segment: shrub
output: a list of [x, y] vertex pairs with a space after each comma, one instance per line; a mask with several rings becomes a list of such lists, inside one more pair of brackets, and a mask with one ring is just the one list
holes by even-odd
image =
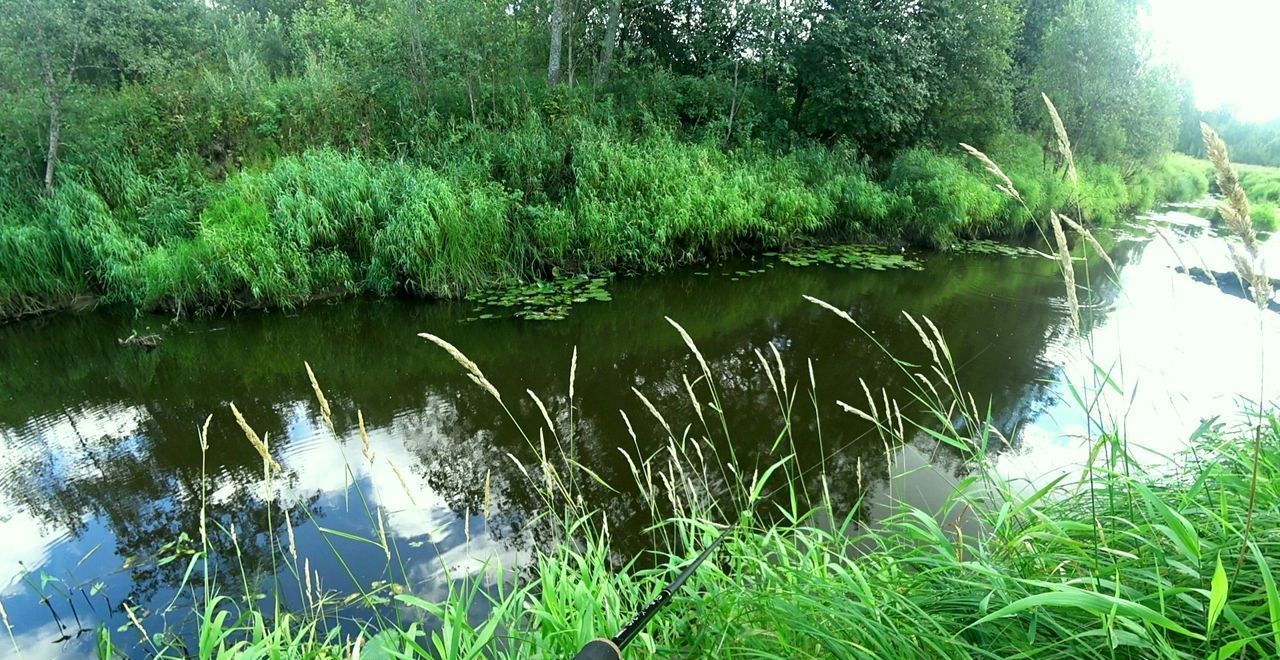
[[965, 167], [959, 156], [945, 156], [922, 148], [914, 148], [904, 152], [895, 159], [887, 184], [889, 189], [910, 199], [912, 204], [905, 213], [903, 235], [910, 240], [945, 247], [958, 235], [973, 236], [993, 234], [1010, 222], [1006, 198], [989, 182]]
[[1273, 231], [1280, 227], [1278, 223], [1277, 210], [1277, 206], [1272, 204], [1264, 204], [1253, 207], [1251, 214], [1254, 226], [1259, 229]]

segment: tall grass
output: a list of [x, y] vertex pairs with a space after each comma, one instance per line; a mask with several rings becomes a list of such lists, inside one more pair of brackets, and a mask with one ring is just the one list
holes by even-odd
[[[661, 521], [652, 531], [654, 557], [618, 565], [612, 547], [608, 511], [595, 510], [580, 488], [595, 478], [589, 464], [556, 441], [570, 431], [549, 415], [529, 427], [511, 416], [541, 452], [539, 462], [522, 467], [545, 504], [543, 523], [565, 540], [538, 552], [531, 573], [495, 565], [483, 579], [453, 581], [443, 600], [430, 601], [387, 587], [364, 595], [394, 599], [398, 612], [370, 618], [358, 631], [338, 632], [339, 602], [314, 584], [287, 538], [276, 538], [274, 555], [285, 575], [293, 573], [310, 606], [301, 612], [264, 611], [233, 597], [236, 587], [212, 585], [192, 608], [200, 629], [192, 649], [165, 645], [165, 637], [152, 637], [146, 652], [165, 657], [226, 657], [243, 654], [328, 657], [380, 652], [427, 657], [566, 657], [594, 636], [611, 635], [695, 553], [728, 525], [734, 529], [714, 561], [704, 565], [634, 643], [631, 657], [1072, 657], [1271, 657], [1280, 652], [1280, 599], [1270, 565], [1280, 554], [1280, 424], [1272, 413], [1261, 419], [1261, 452], [1256, 458], [1223, 423], [1207, 423], [1189, 439], [1189, 449], [1168, 468], [1149, 472], [1123, 452], [1116, 461], [1090, 461], [1074, 474], [1031, 486], [1006, 480], [994, 469], [992, 449], [1004, 439], [965, 391], [946, 341], [927, 319], [914, 319], [929, 361], [899, 364], [918, 385], [907, 395], [916, 415], [876, 392], [839, 394], [838, 408], [873, 422], [877, 441], [887, 444], [886, 463], [862, 469], [894, 472], [895, 454], [905, 449], [961, 451], [970, 469], [938, 511], [900, 506], [872, 527], [857, 518], [858, 507], [833, 500], [821, 464], [797, 466], [791, 438], [791, 401], [831, 401], [810, 381], [761, 356], [777, 401], [779, 438], [771, 465], [743, 465], [719, 453], [733, 421], [717, 418], [725, 391], [686, 336], [695, 364], [688, 389], [698, 414], [682, 421], [653, 408], [668, 448], [646, 456], [627, 452], [635, 483], [609, 485], [643, 503]], [[486, 380], [481, 369], [445, 341], [434, 337], [478, 383], [477, 394], [509, 400]], [[397, 581], [396, 548], [380, 531], [379, 512], [371, 509], [365, 541], [387, 548], [389, 577]], [[876, 339], [840, 308], [814, 300], [867, 342]], [[1124, 444], [1109, 428], [1094, 437], [1099, 446]], [[1249, 537], [1245, 506], [1251, 490], [1257, 505]], [[266, 479], [275, 477], [268, 448], [262, 444]], [[207, 534], [235, 534], [210, 524]]]
[[[641, 138], [584, 121], [553, 122], [533, 116], [502, 130], [473, 127], [418, 146], [415, 158], [391, 160], [330, 149], [313, 150], [226, 172], [225, 180], [211, 182], [192, 158], [147, 173], [125, 153], [69, 167], [53, 197], [10, 201], [0, 214], [0, 318], [57, 306], [80, 293], [141, 308], [188, 312], [250, 306], [289, 306], [331, 294], [457, 296], [477, 287], [519, 282], [552, 274], [600, 270], [654, 270], [737, 252], [751, 252], [815, 240], [875, 240], [945, 247], [959, 239], [1017, 234], [1052, 208], [1061, 208], [1071, 191], [1058, 173], [1046, 168], [1039, 145], [1019, 135], [1000, 138], [990, 147], [1024, 195], [1032, 216], [993, 191], [981, 170], [959, 155], [914, 148], [897, 156], [882, 182], [849, 148], [808, 145], [781, 154], [751, 146], [729, 153], [719, 146], [686, 141], [655, 127]], [[1103, 222], [1164, 197], [1188, 199], [1203, 189], [1177, 160], [1128, 180], [1108, 165], [1080, 162], [1082, 195], [1076, 200], [1086, 217]]]

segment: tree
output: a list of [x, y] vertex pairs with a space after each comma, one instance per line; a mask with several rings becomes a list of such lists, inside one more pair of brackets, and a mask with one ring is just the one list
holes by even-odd
[[828, 139], [847, 136], [872, 155], [886, 156], [911, 138], [933, 99], [930, 82], [937, 73], [938, 61], [930, 40], [919, 24], [912, 0], [846, 0], [821, 18], [797, 56], [794, 104], [792, 108], [793, 123], [805, 132]]
[[551, 86], [559, 85], [562, 74], [561, 63], [561, 54], [565, 21], [565, 0], [553, 0], [553, 6], [550, 18], [550, 50], [548, 62], [548, 81]]
[[604, 35], [602, 41], [600, 55], [596, 71], [595, 85], [603, 85], [607, 80], [612, 63], [618, 35], [621, 16], [621, 0], [610, 0]]
[[1013, 111], [1013, 53], [1018, 16], [1012, 0], [937, 0], [921, 5], [921, 23], [936, 53], [938, 67], [932, 82], [932, 101], [926, 113], [924, 137], [949, 149], [959, 142], [980, 144], [1009, 127]]
[[194, 5], [176, 8], [159, 0], [0, 0], [0, 33], [16, 41], [8, 46], [28, 78], [35, 78], [48, 110], [47, 141], [43, 184], [46, 195], [52, 191], [59, 159], [67, 99], [80, 86], [112, 87], [126, 80], [141, 80], [167, 69], [174, 59], [194, 59], [197, 54], [191, 43], [201, 27], [191, 14], [200, 10]]
[[[1072, 0], [1047, 30], [1031, 81], [1031, 88], [1050, 96], [1058, 108], [1076, 149], [1099, 159], [1137, 163], [1150, 162], [1172, 145], [1178, 126], [1177, 87], [1170, 70], [1152, 66], [1133, 5], [1126, 0]], [[1043, 118], [1038, 125], [1048, 131]]]

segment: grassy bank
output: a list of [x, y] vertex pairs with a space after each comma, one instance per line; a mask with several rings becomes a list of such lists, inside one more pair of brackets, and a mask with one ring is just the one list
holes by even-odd
[[[872, 171], [854, 150], [811, 145], [780, 152], [752, 146], [728, 152], [718, 146], [685, 140], [658, 129], [641, 138], [585, 122], [549, 123], [535, 119], [502, 131], [478, 128], [430, 143], [410, 159], [392, 160], [326, 149], [310, 150], [239, 170], [220, 180], [209, 179], [199, 166], [179, 159], [171, 167], [142, 173], [129, 157], [99, 159], [68, 171], [51, 196], [23, 202], [19, 196], [0, 204], [0, 319], [55, 308], [84, 295], [143, 309], [190, 312], [249, 306], [290, 306], [333, 293], [455, 297], [476, 288], [570, 273], [605, 270], [642, 271], [813, 240], [874, 240], [943, 247], [960, 238], [1011, 235], [1028, 229], [1025, 210], [993, 189], [989, 177], [964, 154], [916, 148], [902, 152], [882, 171]], [[1103, 223], [1160, 201], [1193, 199], [1207, 190], [1207, 180], [1193, 160], [1171, 158], [1155, 169], [1126, 176], [1107, 163], [1080, 162], [1081, 192], [1074, 198], [1061, 173], [1046, 167], [1037, 142], [1014, 134], [994, 141], [988, 151], [1004, 165], [1036, 217], [1077, 202], [1084, 216]]]
[[1241, 183], [1253, 204], [1252, 215], [1255, 226], [1261, 229], [1274, 230], [1280, 228], [1280, 168], [1250, 165], [1239, 166]]
[[[419, 599], [393, 566], [397, 550], [371, 514], [365, 542], [387, 548], [389, 582], [361, 595], [395, 604], [354, 629], [339, 627], [343, 617], [338, 595], [313, 588], [284, 534], [276, 536], [274, 555], [313, 605], [301, 612], [264, 611], [236, 596], [240, 585], [204, 585], [193, 608], [199, 642], [188, 649], [170, 636], [151, 636], [142, 648], [116, 649], [103, 631], [103, 654], [139, 652], [169, 657], [229, 657], [245, 653], [278, 657], [347, 657], [358, 653], [394, 657], [568, 657], [589, 638], [611, 635], [729, 523], [737, 525], [713, 561], [704, 565], [633, 646], [629, 657], [1145, 657], [1271, 657], [1280, 651], [1280, 600], [1271, 566], [1280, 556], [1280, 423], [1273, 414], [1230, 428], [1209, 420], [1189, 439], [1187, 451], [1153, 472], [1143, 470], [1125, 439], [1099, 422], [1088, 440], [1090, 461], [1045, 484], [1007, 481], [995, 470], [992, 450], [1002, 439], [979, 407], [966, 400], [944, 339], [921, 320], [921, 340], [933, 363], [901, 366], [917, 376], [922, 414], [904, 417], [878, 406], [879, 395], [843, 392], [845, 412], [875, 419], [886, 463], [859, 465], [859, 471], [893, 471], [900, 451], [960, 452], [968, 467], [939, 511], [890, 504], [893, 514], [870, 527], [852, 514], [860, 505], [831, 500], [822, 462], [797, 466], [788, 421], [794, 406], [826, 406], [831, 394], [763, 359], [778, 402], [776, 463], [744, 466], [714, 448], [729, 447], [731, 421], [717, 418], [723, 391], [692, 345], [694, 419], [661, 419], [660, 428], [687, 430], [668, 435], [668, 451], [632, 456], [634, 483], [610, 485], [646, 504], [659, 524], [649, 532], [655, 555], [620, 562], [611, 549], [608, 516], [580, 498], [577, 484], [594, 480], [589, 459], [572, 455], [573, 416], [554, 415], [524, 428], [526, 435], [546, 438], [540, 462], [522, 467], [546, 503], [542, 523], [565, 540], [537, 554], [531, 574], [495, 566], [481, 577], [456, 581], [442, 600]], [[487, 383], [482, 368], [450, 349], [477, 382], [476, 395], [507, 399]], [[276, 474], [262, 442], [247, 428], [248, 441], [264, 450], [264, 472]], [[191, 564], [211, 561], [207, 542]], [[330, 410], [319, 386], [315, 389], [328, 420]], [[208, 535], [229, 534], [210, 524]], [[246, 575], [244, 589], [260, 588]]]

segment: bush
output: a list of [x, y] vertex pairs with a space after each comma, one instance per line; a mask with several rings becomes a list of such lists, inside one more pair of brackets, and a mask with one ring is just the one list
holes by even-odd
[[1269, 231], [1273, 231], [1280, 227], [1278, 223], [1277, 210], [1277, 206], [1272, 204], [1265, 204], [1253, 207], [1251, 214], [1253, 223], [1256, 228]]
[[974, 237], [998, 233], [1014, 224], [1005, 196], [988, 181], [966, 168], [959, 156], [946, 156], [920, 148], [912, 148], [895, 158], [887, 184], [890, 190], [912, 200], [909, 209], [905, 211], [903, 235], [910, 240], [945, 247], [958, 236]]

